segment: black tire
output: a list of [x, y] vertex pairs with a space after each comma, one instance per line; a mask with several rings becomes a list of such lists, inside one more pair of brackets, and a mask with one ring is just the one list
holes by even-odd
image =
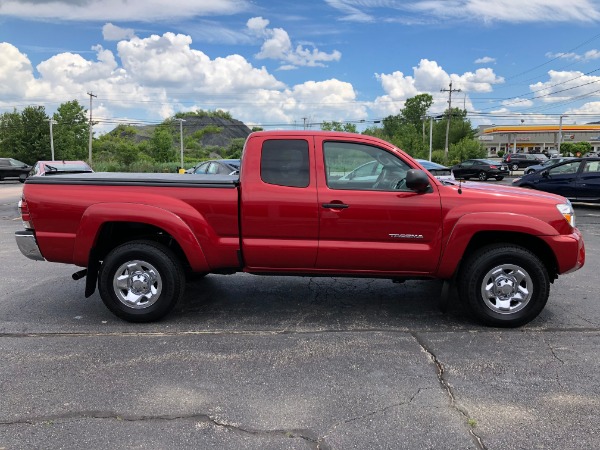
[[151, 241], [131, 241], [115, 248], [105, 257], [99, 272], [98, 286], [102, 300], [109, 310], [119, 317], [130, 322], [149, 322], [163, 318], [172, 310], [183, 295], [185, 288], [185, 277], [181, 263], [174, 254], [164, 245]]
[[477, 320], [486, 325], [500, 327], [517, 327], [525, 324], [537, 317], [547, 303], [550, 289], [550, 279], [545, 266], [537, 256], [523, 247], [507, 244], [498, 244], [484, 247], [470, 255], [461, 268], [458, 280], [458, 288], [462, 299], [466, 300], [471, 313]]
[[486, 181], [488, 178], [488, 176], [486, 172], [484, 171], [480, 171], [478, 174], [478, 179], [481, 181]]
[[519, 168], [519, 167], [517, 163], [515, 163], [511, 165], [511, 170], [514, 171], [518, 170]]
[[498, 181], [500, 181], [504, 179], [504, 177], [502, 176], [497, 176], [494, 178]]

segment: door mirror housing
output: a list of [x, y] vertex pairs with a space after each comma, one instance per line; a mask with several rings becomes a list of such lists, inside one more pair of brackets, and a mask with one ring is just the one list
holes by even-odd
[[547, 170], [545, 170], [541, 172], [541, 176], [545, 178], [548, 178], [549, 176], [549, 171]]
[[415, 169], [409, 169], [406, 175], [406, 185], [408, 188], [417, 192], [423, 192], [427, 191], [430, 187], [430, 181], [428, 176], [423, 170]]

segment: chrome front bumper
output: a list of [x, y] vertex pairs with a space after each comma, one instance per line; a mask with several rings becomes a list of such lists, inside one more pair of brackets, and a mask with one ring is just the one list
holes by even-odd
[[44, 261], [45, 259], [42, 255], [40, 251], [33, 231], [29, 230], [24, 230], [15, 232], [15, 237], [18, 247], [22, 254], [28, 258], [33, 260]]

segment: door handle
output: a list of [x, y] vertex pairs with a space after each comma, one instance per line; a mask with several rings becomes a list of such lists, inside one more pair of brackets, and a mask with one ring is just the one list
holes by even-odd
[[328, 209], [344, 209], [349, 208], [349, 205], [341, 203], [326, 203], [322, 204], [322, 207]]

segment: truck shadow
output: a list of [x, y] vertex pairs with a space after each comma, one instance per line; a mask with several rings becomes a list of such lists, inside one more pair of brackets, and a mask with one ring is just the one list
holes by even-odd
[[292, 277], [263, 277], [244, 274], [230, 276], [210, 275], [201, 280], [188, 283], [184, 299], [166, 320], [189, 323], [201, 321], [206, 328], [236, 331], [246, 330], [298, 331], [400, 329], [418, 328], [433, 329], [477, 326], [471, 319], [455, 295], [451, 296], [446, 313], [440, 310], [441, 281], [409, 281], [399, 284], [383, 279]]

